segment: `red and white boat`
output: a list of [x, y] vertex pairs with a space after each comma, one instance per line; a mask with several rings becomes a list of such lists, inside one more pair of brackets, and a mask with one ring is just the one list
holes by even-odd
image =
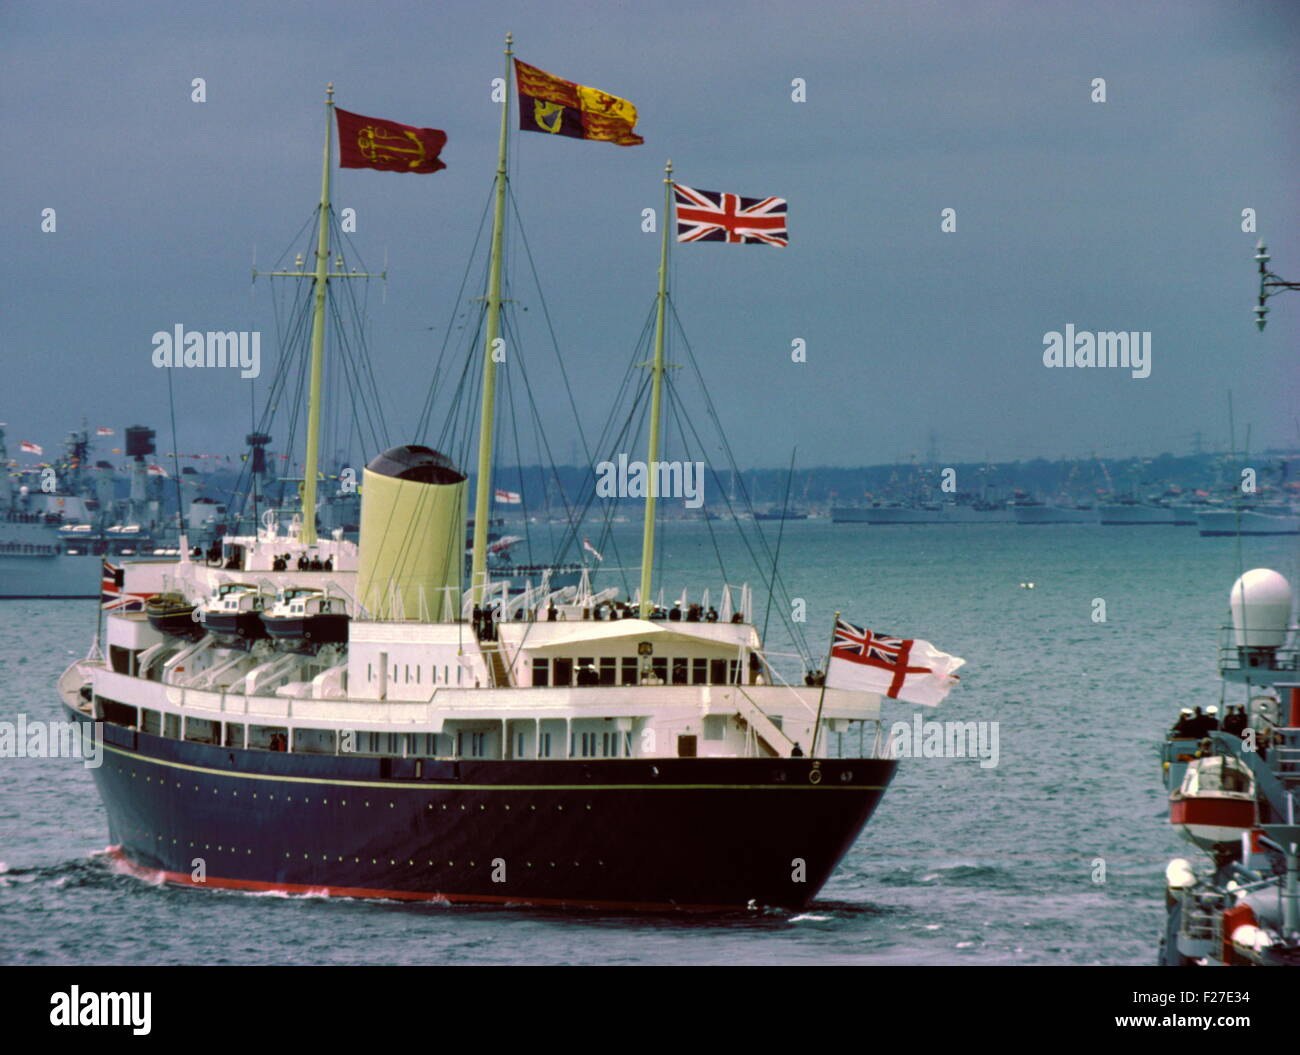
[[1256, 826], [1257, 816], [1254, 779], [1248, 768], [1238, 759], [1228, 756], [1210, 756], [1194, 759], [1189, 763], [1180, 786], [1170, 794], [1170, 822], [1181, 829], [1183, 836], [1199, 848], [1212, 852], [1240, 844], [1242, 833]]

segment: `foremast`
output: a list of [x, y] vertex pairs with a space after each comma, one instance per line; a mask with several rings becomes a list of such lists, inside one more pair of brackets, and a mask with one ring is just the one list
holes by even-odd
[[665, 192], [656, 310], [656, 323], [654, 355], [651, 365], [651, 403], [647, 461], [648, 485], [645, 499], [639, 613], [642, 619], [648, 618], [652, 611], [651, 590], [654, 558], [656, 502], [659, 476], [655, 468], [659, 453], [665, 334], [670, 218], [672, 214], [672, 162], [668, 160], [665, 166], [664, 186]]
[[[333, 130], [335, 118], [334, 105], [334, 84], [329, 82], [326, 91], [326, 133], [324, 149], [315, 266], [312, 273], [314, 282], [306, 445], [303, 480], [300, 493], [302, 517], [298, 541], [309, 547], [317, 542], [316, 521], [317, 489], [320, 456], [321, 398], [328, 290], [329, 280], [337, 278], [359, 279], [377, 277], [369, 272], [344, 272], [341, 255], [335, 272], [330, 271], [329, 227]], [[293, 271], [253, 272], [254, 276], [304, 278], [300, 254]], [[386, 279], [386, 270], [377, 276]]]
[[473, 605], [480, 605], [487, 585], [486, 572], [491, 503], [493, 496], [492, 468], [495, 406], [495, 376], [498, 357], [501, 305], [502, 250], [506, 203], [508, 131], [512, 50], [512, 34], [507, 33], [505, 51], [505, 78], [500, 129], [498, 162], [495, 181], [494, 212], [491, 242], [484, 349], [484, 368], [481, 401], [474, 523], [471, 563], [471, 585]]
[[327, 85], [326, 116], [326, 136], [323, 156], [322, 183], [316, 256], [306, 452], [302, 496], [302, 522], [300, 532], [300, 541], [309, 545], [316, 543], [316, 498], [319, 457], [320, 407], [329, 262], [329, 220], [333, 119], [333, 83]]

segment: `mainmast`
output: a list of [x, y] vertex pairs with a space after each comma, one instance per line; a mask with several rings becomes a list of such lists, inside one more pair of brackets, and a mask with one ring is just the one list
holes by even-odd
[[326, 139], [323, 157], [322, 184], [315, 269], [314, 305], [311, 346], [310, 382], [304, 477], [302, 489], [302, 523], [300, 531], [300, 542], [309, 545], [316, 543], [316, 497], [319, 458], [321, 389], [326, 318], [326, 306], [328, 275], [330, 261], [328, 236], [329, 228], [330, 190], [334, 88], [332, 82], [327, 85], [326, 116]]
[[502, 250], [507, 182], [507, 155], [512, 46], [512, 35], [507, 32], [505, 52], [505, 89], [503, 96], [491, 247], [484, 349], [484, 370], [482, 391], [475, 513], [471, 567], [471, 587], [474, 606], [481, 604], [486, 584], [486, 563], [493, 484], [491, 470], [493, 453], [495, 392], [495, 378], [501, 307]]
[[651, 584], [654, 559], [655, 509], [659, 474], [656, 469], [659, 451], [662, 387], [665, 366], [664, 359], [665, 318], [667, 289], [669, 234], [672, 211], [672, 162], [668, 160], [665, 167], [665, 205], [661, 220], [662, 234], [656, 314], [656, 325], [654, 358], [651, 364], [652, 378], [652, 391], [647, 464], [648, 484], [645, 502], [640, 592], [640, 618], [647, 618], [651, 611]]

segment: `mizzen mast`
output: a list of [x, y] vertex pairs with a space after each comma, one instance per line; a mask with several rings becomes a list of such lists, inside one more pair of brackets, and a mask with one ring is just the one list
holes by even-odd
[[659, 475], [656, 471], [659, 451], [662, 391], [664, 371], [665, 316], [666, 312], [669, 240], [672, 211], [672, 162], [668, 160], [665, 166], [665, 201], [661, 227], [662, 231], [656, 312], [655, 350], [651, 368], [652, 387], [647, 465], [648, 483], [645, 501], [640, 590], [640, 618], [648, 618], [652, 610], [651, 585], [654, 557], [655, 527], [655, 512]]

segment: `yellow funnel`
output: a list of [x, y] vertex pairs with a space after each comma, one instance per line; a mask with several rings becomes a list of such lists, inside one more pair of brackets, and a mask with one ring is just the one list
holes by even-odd
[[459, 616], [466, 536], [466, 477], [443, 455], [425, 446], [408, 445], [391, 448], [372, 460], [365, 468], [363, 478], [357, 598], [371, 619], [401, 619], [428, 622], [452, 621]]

